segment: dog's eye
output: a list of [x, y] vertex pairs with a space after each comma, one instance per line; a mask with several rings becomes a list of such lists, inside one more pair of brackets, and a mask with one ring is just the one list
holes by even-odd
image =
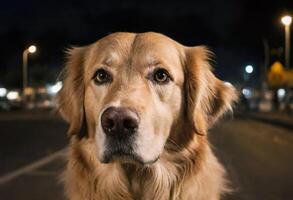
[[168, 73], [165, 69], [159, 68], [160, 69], [156, 69], [153, 76], [153, 79], [156, 83], [161, 84], [165, 84], [169, 82], [170, 81], [170, 77]]
[[93, 80], [94, 80], [96, 84], [104, 84], [108, 83], [112, 81], [112, 77], [111, 74], [104, 69], [98, 69], [95, 74], [94, 73]]

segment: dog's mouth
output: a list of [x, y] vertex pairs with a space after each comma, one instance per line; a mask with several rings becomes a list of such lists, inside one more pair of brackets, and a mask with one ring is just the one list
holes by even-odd
[[127, 152], [120, 150], [119, 151], [111, 152], [105, 152], [104, 156], [102, 160], [103, 163], [109, 163], [117, 161], [119, 162], [126, 163], [130, 163], [134, 162], [143, 163], [141, 158], [134, 153], [132, 152]]
[[135, 164], [146, 165], [150, 165], [158, 161], [159, 157], [160, 156], [154, 157], [156, 158], [151, 160], [149, 159], [145, 160], [143, 156], [136, 152], [136, 150], [135, 150], [137, 147], [133, 141], [136, 138], [132, 137], [127, 139], [123, 138], [118, 139], [116, 138], [109, 138], [106, 140], [106, 144], [104, 152], [101, 158], [100, 159], [101, 162], [105, 164], [109, 163], [118, 162], [122, 164]]
[[101, 162], [105, 164], [115, 162], [119, 162], [123, 164], [128, 164], [126, 163], [134, 164], [149, 165], [154, 164], [159, 158], [159, 156], [152, 160], [148, 161], [144, 161], [142, 157], [136, 154], [135, 152], [131, 151], [119, 150], [115, 150], [117, 151], [106, 151], [101, 161]]

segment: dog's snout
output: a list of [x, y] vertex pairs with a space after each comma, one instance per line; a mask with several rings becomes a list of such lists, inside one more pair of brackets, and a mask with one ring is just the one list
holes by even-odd
[[104, 131], [106, 135], [111, 136], [119, 136], [123, 137], [125, 136], [129, 136], [135, 133], [138, 127], [139, 123], [139, 119], [138, 114], [134, 111], [128, 108], [120, 107], [108, 107], [103, 113], [101, 117], [101, 124]]

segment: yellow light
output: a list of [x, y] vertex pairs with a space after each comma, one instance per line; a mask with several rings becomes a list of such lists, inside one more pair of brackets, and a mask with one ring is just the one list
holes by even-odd
[[281, 18], [281, 22], [286, 26], [289, 26], [290, 25], [292, 21], [292, 17], [290, 16], [285, 16]]
[[35, 53], [37, 49], [36, 46], [32, 45], [28, 48], [29, 53]]
[[279, 62], [277, 61], [273, 63], [271, 67], [271, 72], [276, 73], [274, 74], [283, 73], [284, 69], [283, 65]]

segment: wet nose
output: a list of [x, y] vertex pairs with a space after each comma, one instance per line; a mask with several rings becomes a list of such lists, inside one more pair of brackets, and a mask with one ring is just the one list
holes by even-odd
[[134, 111], [128, 108], [120, 107], [108, 107], [103, 113], [101, 117], [101, 124], [104, 131], [107, 136], [116, 137], [128, 137], [136, 132], [139, 124], [139, 119], [138, 114]]

